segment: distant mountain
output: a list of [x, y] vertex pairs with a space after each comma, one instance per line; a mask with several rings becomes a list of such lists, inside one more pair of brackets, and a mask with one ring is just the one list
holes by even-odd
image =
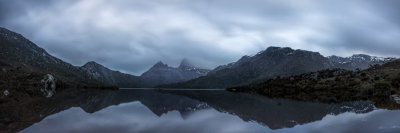
[[362, 69], [366, 69], [370, 67], [370, 65], [379, 64], [383, 64], [394, 60], [396, 58], [386, 58], [373, 56], [362, 54], [355, 54], [349, 57], [341, 57], [333, 55], [334, 56], [328, 56], [327, 58], [331, 60], [335, 65], [338, 69], [339, 68], [350, 70], [354, 70], [358, 68], [362, 70]]
[[158, 62], [140, 76], [131, 75], [122, 73], [118, 71], [111, 70], [93, 61], [87, 63], [80, 68], [83, 70], [85, 70], [88, 75], [96, 80], [100, 81], [104, 83], [118, 86], [124, 88], [154, 87], [158, 85], [172, 83], [181, 82], [200, 77], [201, 76], [205, 76], [210, 70], [199, 68], [193, 65], [187, 59], [183, 59], [180, 64], [178, 68], [171, 67], [165, 64], [160, 61]]
[[140, 77], [141, 82], [143, 87], [153, 87], [157, 85], [173, 83], [181, 82], [197, 78], [201, 76], [205, 76], [209, 71], [210, 70], [200, 68], [193, 65], [187, 60], [183, 59], [180, 64], [178, 68], [171, 67], [164, 63], [160, 61], [158, 62], [154, 65], [147, 71], [143, 73]]
[[90, 77], [107, 84], [116, 85], [120, 87], [125, 87], [123, 88], [132, 87], [140, 87], [139, 83], [139, 77], [137, 76], [132, 75], [119, 72], [120, 71], [114, 71], [99, 64], [93, 61], [90, 61], [81, 67], [81, 69], [85, 70]]
[[242, 85], [256, 82], [260, 82], [278, 76], [282, 76], [282, 77], [321, 70], [323, 69], [340, 68], [353, 70], [359, 68], [364, 69], [373, 64], [381, 64], [393, 59], [391, 58], [381, 58], [364, 55], [356, 55], [346, 58], [334, 56], [325, 57], [320, 54], [321, 53], [302, 50], [296, 50], [286, 47], [283, 48], [279, 47], [270, 47], [253, 56], [244, 56], [236, 62], [220, 66], [209, 72], [207, 76], [202, 77], [185, 82], [159, 86], [161, 87], [184, 88], [223, 88]]

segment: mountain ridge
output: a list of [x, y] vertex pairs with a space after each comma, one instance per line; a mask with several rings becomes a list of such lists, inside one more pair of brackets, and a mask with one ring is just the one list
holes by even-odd
[[160, 61], [158, 62], [154, 65], [147, 71], [143, 73], [140, 77], [141, 82], [143, 87], [153, 87], [158, 85], [172, 83], [181, 82], [197, 78], [203, 76], [204, 76], [210, 71], [207, 69], [202, 69], [191, 64], [187, 59], [183, 59], [178, 67], [171, 67], [164, 63]]
[[62, 78], [71, 82], [80, 82], [82, 81], [86, 83], [96, 83], [95, 79], [91, 81], [89, 76], [85, 75], [84, 71], [78, 68], [51, 55], [45, 50], [41, 48], [20, 34], [14, 32], [4, 28], [0, 28], [0, 60], [9, 64], [13, 66], [23, 66], [27, 68], [30, 72], [41, 71], [54, 74], [57, 76], [61, 76]]
[[88, 75], [90, 75], [97, 80], [107, 84], [117, 85], [117, 86], [125, 88], [130, 87], [140, 87], [139, 82], [139, 77], [137, 76], [132, 75], [119, 72], [119, 71], [112, 70], [94, 61], [90, 61], [88, 62], [82, 66], [80, 68], [86, 71]]
[[28, 66], [27, 68], [31, 71], [37, 70], [50, 72], [57, 75], [70, 82], [80, 82], [88, 84], [94, 84], [99, 83], [107, 85], [116, 85], [122, 87], [159, 87], [198, 88], [224, 88], [247, 84], [254, 82], [258, 82], [278, 76], [287, 76], [326, 69], [339, 68], [350, 70], [365, 69], [374, 64], [383, 64], [396, 58], [385, 58], [360, 54], [356, 54], [350, 57], [329, 56], [325, 57], [317, 52], [288, 48], [290, 47], [277, 47], [271, 46], [253, 56], [243, 56], [237, 61], [225, 65], [221, 65], [212, 70], [204, 69], [195, 66], [188, 59], [183, 59], [178, 67], [171, 67], [161, 61], [154, 64], [149, 70], [138, 76], [122, 73], [108, 68], [91, 60], [82, 66], [74, 66], [51, 55], [41, 48], [21, 35], [4, 28], [0, 28], [0, 41], [1, 43], [0, 60], [8, 64]]
[[[271, 46], [253, 56], [244, 56], [237, 61], [224, 65], [219, 66], [209, 72], [206, 76], [184, 82], [159, 86], [159, 87], [172, 88], [224, 88], [243, 85], [255, 82], [260, 82], [267, 79], [273, 78], [277, 76], [288, 76], [298, 74], [326, 69], [341, 68], [351, 70], [356, 70], [357, 68], [364, 69], [368, 68], [371, 65], [378, 64], [382, 64], [396, 58], [383, 58], [384, 60], [377, 60], [382, 58], [380, 58], [372, 56], [359, 54], [360, 55], [354, 55], [353, 58], [349, 58], [336, 56], [327, 57], [323, 56], [318, 52], [314, 52], [305, 50], [297, 49], [296, 50], [288, 47], [279, 47]], [[337, 60], [349, 60], [349, 63], [341, 63]], [[366, 60], [363, 61], [355, 59], [362, 59], [364, 58], [371, 59], [370, 61]]]
[[81, 67], [84, 70], [90, 75], [96, 79], [109, 84], [117, 85], [123, 88], [133, 88], [152, 87], [163, 84], [170, 83], [180, 82], [185, 81], [206, 75], [209, 70], [199, 68], [191, 64], [187, 59], [183, 59], [178, 67], [171, 67], [161, 61], [157, 62], [145, 72], [142, 75], [138, 76], [122, 73], [118, 71], [112, 70], [94, 61], [90, 61], [85, 64]]

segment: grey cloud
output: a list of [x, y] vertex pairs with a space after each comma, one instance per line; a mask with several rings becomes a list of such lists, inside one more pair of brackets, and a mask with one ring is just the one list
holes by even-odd
[[304, 1], [290, 0], [279, 1], [265, 0], [201, 0], [197, 1], [181, 0], [155, 0], [151, 1], [129, 0], [115, 0], [111, 2], [104, 0], [87, 0], [83, 1], [73, 0], [41, 0], [37, 1], [23, 0], [16, 0], [12, 1], [0, 0], [0, 26], [8, 28], [24, 35], [56, 56], [75, 65], [81, 65], [88, 61], [93, 60], [113, 69], [139, 75], [156, 62], [160, 60], [171, 65], [177, 65], [181, 59], [187, 58], [192, 60], [203, 67], [211, 68], [234, 61], [245, 55], [252, 55], [272, 45], [277, 46], [287, 46], [299, 49], [318, 51], [325, 55], [335, 54], [345, 56], [355, 53], [375, 54], [381, 56], [399, 56], [400, 47], [397, 43], [400, 37], [400, 27], [399, 2], [395, 0], [377, 1], [373, 0], [337, 1], [324, 1], [308, 0]]

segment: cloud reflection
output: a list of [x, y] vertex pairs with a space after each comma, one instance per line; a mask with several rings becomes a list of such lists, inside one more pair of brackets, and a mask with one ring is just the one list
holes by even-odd
[[80, 133], [104, 133], [108, 132], [131, 133], [162, 133], [166, 132], [181, 133], [244, 133], [262, 133], [266, 132], [281, 133], [291, 132], [304, 133], [327, 133], [352, 132], [375, 133], [379, 132], [388, 133], [394, 133], [400, 130], [399, 111], [392, 111], [380, 109], [364, 114], [359, 114], [348, 112], [337, 115], [327, 115], [322, 120], [302, 125], [298, 125], [292, 128], [287, 128], [275, 130], [271, 130], [266, 126], [253, 122], [246, 122], [234, 115], [219, 112], [212, 108], [199, 110], [196, 111], [183, 118], [178, 111], [171, 111], [159, 117], [145, 106], [139, 102], [131, 102], [116, 106], [112, 106], [92, 114], [86, 113], [81, 109], [75, 107], [50, 116], [26, 129], [20, 132], [25, 133], [34, 133], [38, 132], [43, 133], [67, 133], [71, 132]]

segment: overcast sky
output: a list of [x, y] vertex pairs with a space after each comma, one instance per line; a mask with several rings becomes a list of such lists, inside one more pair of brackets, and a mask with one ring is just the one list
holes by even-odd
[[262, 0], [80, 0], [0, 0], [0, 26], [22, 34], [29, 39], [55, 56], [75, 65], [82, 65], [88, 61], [95, 61], [110, 68], [133, 74], [139, 75], [160, 60], [172, 66], [177, 66], [182, 58], [186, 58], [204, 67], [213, 68], [219, 65], [235, 61], [244, 55], [252, 55], [271, 46], [278, 46], [317, 51], [326, 56], [331, 55], [349, 56], [355, 53], [363, 53], [381, 56], [391, 56], [400, 57], [400, 0], [394, 0]]

